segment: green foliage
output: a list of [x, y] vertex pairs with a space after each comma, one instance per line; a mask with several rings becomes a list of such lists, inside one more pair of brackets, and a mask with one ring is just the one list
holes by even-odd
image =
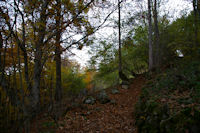
[[[80, 73], [79, 66], [75, 63], [71, 62], [71, 65], [67, 66], [64, 66], [64, 64], [61, 68], [62, 73], [61, 77], [62, 77], [61, 81], [62, 87], [64, 92], [62, 93], [65, 95], [69, 94], [73, 95], [77, 95], [82, 89], [86, 88], [86, 84], [87, 85], [84, 80], [85, 76], [84, 74]], [[47, 64], [47, 67], [49, 71], [46, 71], [47, 76], [46, 77], [45, 81], [50, 81], [52, 85], [52, 87], [55, 87], [55, 75], [56, 77], [55, 68], [55, 63], [53, 66], [51, 62], [50, 64]], [[67, 62], [70, 64], [70, 61]], [[51, 89], [50, 87], [49, 89]]]
[[[118, 52], [114, 44], [105, 41], [101, 41], [99, 44], [92, 48], [93, 51], [96, 51], [94, 55], [92, 57], [90, 61], [90, 65], [92, 66], [96, 65], [97, 69], [97, 73], [93, 81], [93, 82], [97, 88], [103, 88], [115, 85], [119, 83], [118, 70], [118, 62], [119, 64], [118, 57]], [[145, 34], [143, 32], [141, 27], [139, 27], [135, 30], [139, 30], [138, 31], [135, 36], [138, 36], [138, 38], [134, 40], [134, 38], [127, 37], [127, 38], [123, 40], [122, 53], [122, 65], [123, 71], [129, 78], [133, 78], [133, 73], [142, 73], [146, 71], [148, 66], [147, 67], [148, 54], [147, 49], [145, 44], [140, 44], [140, 40], [136, 40], [138, 39]], [[135, 45], [134, 42], [138, 42]], [[142, 39], [145, 40], [145, 38]]]
[[[188, 16], [183, 16], [172, 23], [168, 28], [168, 40], [167, 45], [172, 51], [176, 52], [176, 50], [181, 50], [182, 54], [185, 56], [190, 56], [190, 57], [195, 53], [193, 52], [198, 49], [195, 48], [195, 33], [194, 31], [196, 27], [195, 28], [194, 21], [194, 15], [192, 11]], [[200, 39], [198, 36], [198, 43], [200, 43]], [[198, 23], [198, 28], [200, 25], [200, 23]], [[200, 30], [198, 30], [198, 35], [200, 32]]]
[[123, 67], [126, 72], [127, 70], [127, 75], [131, 75], [131, 71], [132, 72], [138, 73], [136, 74], [142, 73], [146, 71], [148, 67], [147, 60], [148, 60], [147, 49], [145, 45], [129, 44], [127, 45], [129, 46], [126, 46], [126, 42], [125, 41], [125, 46], [122, 50], [122, 56], [123, 60], [122, 63], [124, 64]]
[[197, 61], [186, 61], [183, 59], [175, 62], [174, 63], [175, 66], [170, 68], [166, 69], [149, 81], [147, 83], [143, 89], [139, 100], [135, 107], [136, 108], [135, 113], [136, 120], [136, 124], [138, 127], [139, 132], [150, 132], [154, 133], [155, 132], [172, 133], [189, 131], [193, 132], [193, 131], [199, 124], [199, 114], [200, 116], [199, 107], [199, 99], [200, 93], [199, 88], [200, 84], [199, 83], [200, 75], [199, 71], [200, 63]]
[[77, 95], [80, 91], [81, 90], [85, 88], [86, 88], [86, 83], [84, 81], [84, 75], [82, 75], [79, 73], [75, 73], [71, 70], [73, 69], [67, 68], [63, 68], [62, 71], [62, 86], [64, 90], [65, 93], [69, 93], [73, 95]]

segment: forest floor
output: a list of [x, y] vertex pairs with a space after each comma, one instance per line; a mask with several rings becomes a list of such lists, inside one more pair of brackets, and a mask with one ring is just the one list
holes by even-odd
[[[119, 92], [118, 94], [114, 94], [110, 93], [109, 94], [110, 99], [115, 101], [115, 103], [109, 102], [111, 103], [104, 104], [96, 103], [92, 105], [88, 105], [84, 104], [84, 107], [80, 108], [75, 108], [67, 112], [64, 117], [59, 120], [58, 123], [59, 127], [55, 129], [51, 132], [64, 133], [93, 133], [97, 132], [106, 133], [136, 133], [137, 131], [136, 127], [134, 125], [135, 122], [133, 113], [134, 111], [134, 106], [138, 99], [141, 91], [142, 86], [146, 83], [144, 77], [141, 76], [134, 79], [133, 80], [129, 87], [129, 89], [125, 89], [119, 88]], [[46, 130], [48, 132], [49, 132], [47, 128]]]

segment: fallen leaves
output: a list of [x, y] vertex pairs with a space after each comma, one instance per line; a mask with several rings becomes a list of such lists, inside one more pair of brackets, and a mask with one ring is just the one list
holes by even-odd
[[[136, 102], [139, 96], [141, 88], [144, 84], [144, 79], [141, 77], [137, 77], [139, 78], [134, 79], [132, 84], [130, 85], [130, 89], [124, 90], [126, 89], [120, 89], [120, 93], [118, 94], [109, 94], [109, 95], [111, 99], [116, 101], [116, 104], [109, 103], [105, 104], [95, 103], [97, 104], [91, 105], [86, 105], [87, 107], [83, 109], [78, 108], [69, 111], [64, 118], [59, 121], [59, 123], [63, 123], [65, 125], [57, 129], [58, 133], [80, 132], [78, 133], [85, 132], [93, 132], [91, 133], [97, 132], [95, 133], [102, 132], [107, 132], [111, 133], [113, 132], [118, 133], [116, 132], [125, 133], [132, 133], [136, 132], [136, 129], [134, 125], [134, 120], [133, 115], [134, 105]], [[62, 122], [64, 121], [65, 123]]]

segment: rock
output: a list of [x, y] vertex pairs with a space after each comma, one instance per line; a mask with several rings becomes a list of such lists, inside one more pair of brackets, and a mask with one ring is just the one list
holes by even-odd
[[105, 90], [101, 91], [100, 91], [97, 96], [98, 101], [102, 104], [106, 104], [106, 103], [110, 102], [110, 100]]
[[94, 104], [96, 101], [96, 99], [91, 96], [87, 97], [84, 101], [84, 104]]
[[122, 89], [128, 89], [130, 87], [127, 85], [122, 85]]
[[119, 90], [117, 89], [112, 89], [112, 94], [118, 94], [119, 92]]
[[122, 81], [121, 85], [128, 85], [131, 84], [127, 81]]
[[90, 115], [92, 113], [89, 111], [88, 110], [87, 115]]

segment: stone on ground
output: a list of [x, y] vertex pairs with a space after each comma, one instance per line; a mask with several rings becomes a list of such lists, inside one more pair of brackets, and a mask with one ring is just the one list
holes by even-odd
[[90, 96], [88, 97], [86, 97], [85, 101], [84, 99], [84, 104], [93, 104], [97, 101], [96, 100], [94, 97]]
[[103, 90], [99, 92], [97, 96], [98, 101], [102, 104], [106, 104], [106, 103], [110, 102], [110, 99], [107, 94], [105, 90]]

